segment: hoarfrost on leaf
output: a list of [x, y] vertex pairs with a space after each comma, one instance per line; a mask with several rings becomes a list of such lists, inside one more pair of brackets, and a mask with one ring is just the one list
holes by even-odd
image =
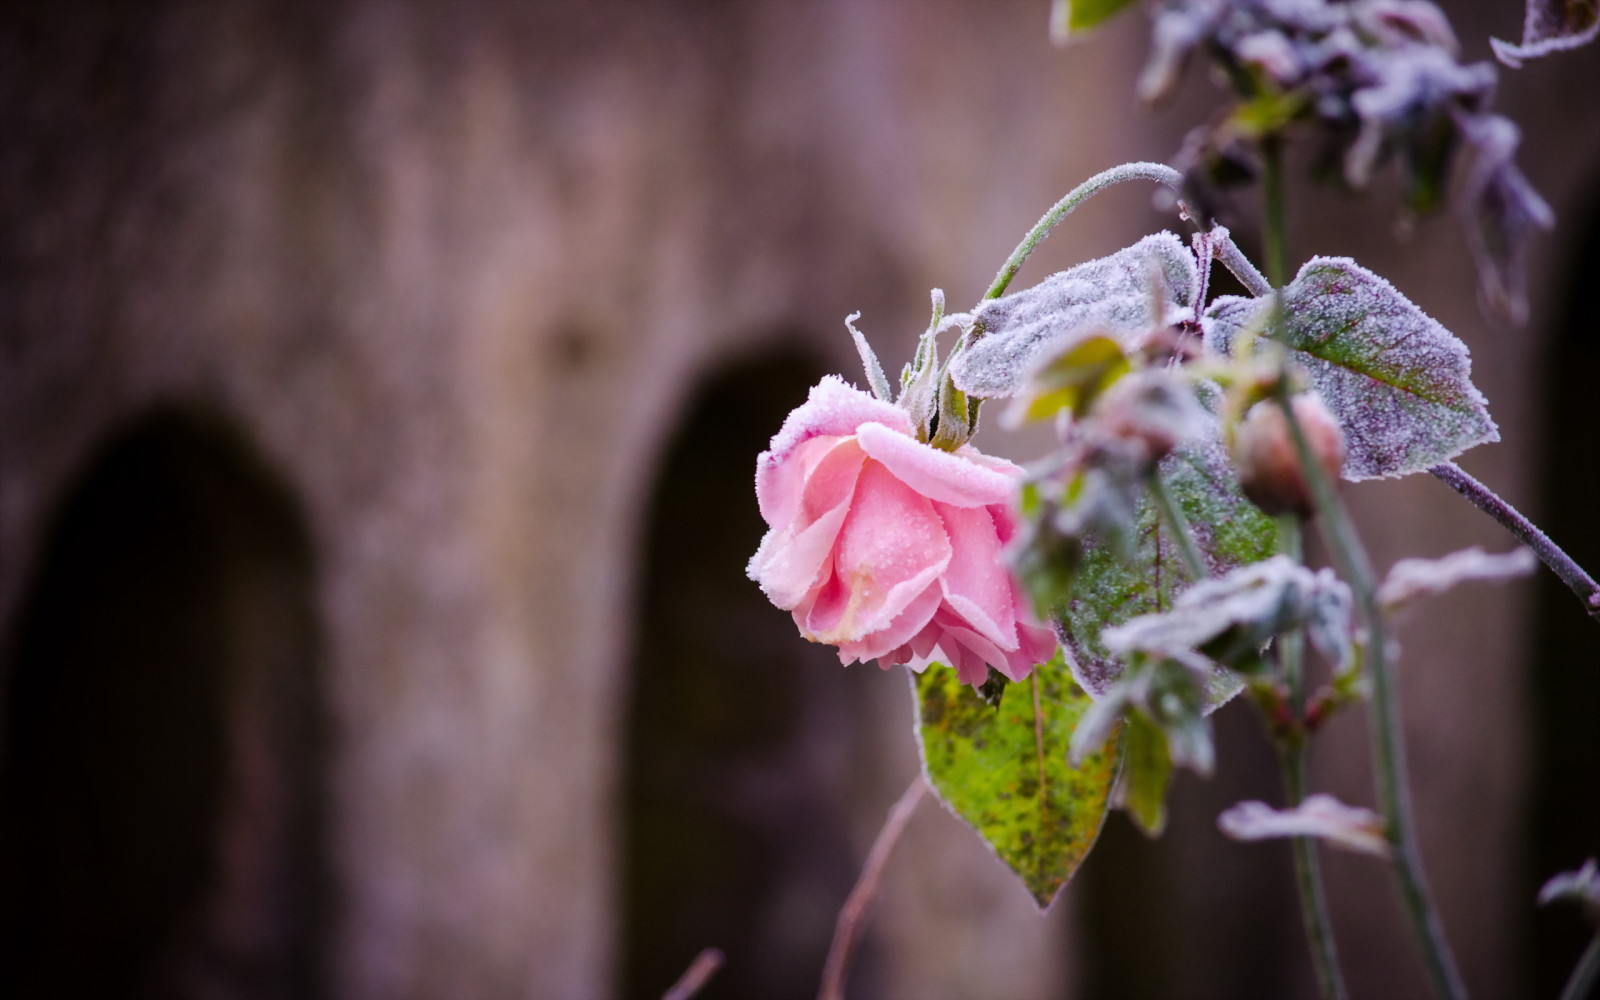
[[[1082, 566], [1075, 575], [1070, 598], [1052, 610], [1075, 677], [1097, 699], [1104, 697], [1123, 674], [1123, 661], [1101, 643], [1102, 631], [1142, 614], [1169, 609], [1188, 584], [1176, 544], [1163, 525], [1153, 502], [1145, 495], [1134, 513], [1131, 551], [1126, 556], [1104, 538], [1094, 537], [1084, 550]], [[1202, 438], [1190, 441], [1164, 458], [1158, 468], [1167, 490], [1188, 521], [1210, 575], [1220, 575], [1237, 567], [1262, 560], [1275, 553], [1276, 523], [1244, 497], [1214, 420]], [[1207, 697], [1212, 707], [1226, 701], [1241, 688], [1237, 676], [1217, 670], [1208, 685]]]
[[[1465, 345], [1382, 278], [1346, 258], [1315, 257], [1308, 261], [1284, 291], [1285, 328], [1271, 335], [1289, 348], [1339, 422], [1347, 443], [1343, 477], [1351, 481], [1407, 475], [1451, 459], [1470, 448], [1500, 438], [1483, 396], [1470, 381], [1470, 358]], [[1218, 297], [1208, 309], [1204, 325], [1207, 348], [1230, 355], [1241, 332], [1265, 330], [1272, 305], [1270, 298]]]
[[1419, 598], [1444, 592], [1463, 582], [1474, 580], [1493, 581], [1525, 576], [1533, 572], [1539, 563], [1533, 551], [1523, 546], [1503, 554], [1489, 554], [1475, 546], [1438, 559], [1406, 558], [1395, 563], [1379, 588], [1377, 596], [1380, 602], [1393, 610]]
[[1203, 662], [1214, 660], [1239, 669], [1249, 669], [1259, 660], [1262, 647], [1271, 637], [1303, 625], [1315, 625], [1310, 631], [1320, 646], [1331, 639], [1336, 648], [1324, 650], [1340, 661], [1349, 631], [1351, 597], [1348, 587], [1328, 569], [1313, 571], [1282, 555], [1234, 569], [1220, 577], [1199, 582], [1179, 596], [1170, 611], [1143, 615], [1103, 631], [1100, 640], [1109, 651], [1125, 657], [1136, 653], [1183, 662], [1201, 653]]
[[1600, 0], [1526, 0], [1522, 44], [1514, 44], [1495, 38], [1490, 43], [1496, 57], [1507, 66], [1519, 68], [1523, 61], [1579, 47], [1594, 40], [1600, 31]]
[[1560, 873], [1547, 881], [1538, 895], [1538, 901], [1542, 906], [1560, 900], [1569, 900], [1577, 902], [1585, 908], [1596, 923], [1600, 925], [1600, 870], [1594, 858], [1590, 858], [1577, 870]]
[[1277, 810], [1260, 801], [1245, 801], [1234, 806], [1218, 816], [1218, 826], [1225, 835], [1238, 840], [1258, 840], [1283, 837], [1309, 836], [1321, 838], [1332, 845], [1380, 857], [1389, 856], [1389, 844], [1384, 834], [1385, 825], [1382, 817], [1371, 810], [1347, 805], [1327, 794], [1316, 794], [1307, 798], [1297, 807], [1287, 810]]
[[[986, 332], [950, 363], [950, 376], [959, 389], [979, 398], [1010, 397], [1022, 389], [1025, 375], [1045, 352], [1071, 337], [1092, 329], [1126, 336], [1165, 320], [1166, 314], [1184, 307], [1197, 280], [1196, 260], [1178, 236], [1164, 230], [1105, 258], [1087, 262], [1051, 276], [1031, 288], [979, 304], [972, 317]], [[1160, 315], [1151, 315], [1156, 304], [1163, 306]], [[1160, 288], [1151, 289], [1153, 273]]]

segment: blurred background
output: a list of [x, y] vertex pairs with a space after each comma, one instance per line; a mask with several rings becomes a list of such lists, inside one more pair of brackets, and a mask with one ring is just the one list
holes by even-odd
[[[935, 285], [967, 305], [1043, 209], [1087, 175], [1125, 159], [1167, 159], [1219, 98], [1199, 72], [1176, 103], [1151, 112], [1131, 97], [1149, 26], [1138, 10], [1064, 51], [1047, 44], [1047, 0], [635, 3], [230, 2], [5, 4], [0, 25], [0, 969], [12, 995], [429, 998], [656, 996], [708, 945], [728, 955], [706, 998], [811, 995], [837, 913], [887, 809], [917, 770], [906, 681], [806, 644], [742, 573], [763, 529], [751, 490], [755, 454], [822, 373], [860, 377], [841, 320], [853, 310], [892, 370], [908, 357]], [[1046, 918], [962, 822], [925, 802], [894, 859], [852, 983], [853, 997], [1304, 996], [1313, 993], [1285, 847], [1225, 842], [1214, 816], [1241, 797], [1278, 799], [1275, 761], [1252, 713], [1236, 704], [1219, 714], [1219, 775], [1180, 778], [1166, 838], [1149, 843], [1119, 817]], [[1404, 622], [1403, 688], [1423, 853], [1469, 983], [1481, 996], [1552, 995], [1586, 937], [1577, 913], [1535, 911], [1542, 879], [1600, 852], [1600, 632], [1547, 573], [1511, 586], [1462, 588]], [[1523, 167], [1561, 220], [1533, 251], [1530, 324], [1502, 328], [1477, 310], [1472, 263], [1450, 217], [1398, 231], [1392, 176], [1364, 199], [1291, 183], [1292, 251], [1356, 256], [1468, 342], [1504, 439], [1461, 460], [1593, 568], [1600, 566], [1600, 455], [1595, 448], [1600, 349], [1589, 301], [1600, 255], [1600, 47], [1502, 72], [1500, 107], [1524, 126]], [[1355, 995], [1416, 996], [1425, 986], [1385, 868], [1366, 858], [1327, 857], [1334, 921]], [[1495, 525], [1430, 476], [1346, 488], [1377, 561], [1510, 544]], [[1080, 210], [1040, 251], [1021, 284], [1178, 222], [1131, 185]], [[1315, 747], [1314, 786], [1370, 805], [1364, 715], [1347, 713]], [[1488, 36], [1520, 37], [1521, 4], [1447, 4], [1469, 58], [1488, 58]], [[1225, 220], [1253, 251], [1256, 205], [1247, 195]], [[991, 431], [979, 443], [1025, 461], [1029, 449]]]

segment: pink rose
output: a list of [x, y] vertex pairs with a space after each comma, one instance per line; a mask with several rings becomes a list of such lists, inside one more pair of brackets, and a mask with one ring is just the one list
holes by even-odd
[[954, 665], [963, 683], [982, 684], [989, 664], [1012, 680], [1021, 680], [1056, 651], [1055, 635], [1035, 623], [1002, 555], [1017, 526], [1011, 505], [1021, 468], [965, 446], [951, 454], [917, 440], [908, 413], [829, 376], [811, 391], [807, 402], [792, 412], [757, 463], [756, 487], [761, 513], [770, 528], [748, 566], [749, 575], [779, 608], [790, 610], [805, 639], [837, 645], [843, 664], [877, 658], [883, 667], [905, 663], [919, 671], [934, 659]]

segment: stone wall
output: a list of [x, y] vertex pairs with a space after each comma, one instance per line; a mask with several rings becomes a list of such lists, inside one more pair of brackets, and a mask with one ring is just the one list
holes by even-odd
[[[162, 406], [226, 423], [294, 501], [312, 544], [319, 711], [327, 717], [325, 844], [331, 880], [326, 980], [339, 996], [598, 996], [617, 989], [630, 667], [653, 640], [635, 629], [650, 505], [673, 434], [707, 378], [731, 363], [800, 350], [825, 367], [853, 372], [840, 319], [857, 308], [886, 361], [907, 355], [935, 284], [958, 303], [974, 300], [1018, 236], [1064, 189], [1111, 162], [1168, 157], [1202, 99], [1150, 116], [1129, 97], [1146, 30], [1138, 14], [1064, 53], [1045, 43], [1045, 4], [413, 4], [353, 0], [335, 4], [13, 5], [3, 17], [0, 338], [0, 627], [12, 642], [47, 557], [58, 508], [117, 429]], [[1465, 593], [1403, 634], [1424, 847], [1472, 980], [1494, 995], [1517, 974], [1501, 930], [1514, 901], [1515, 813], [1523, 788], [1519, 717], [1523, 591]], [[1082, 982], [1092, 958], [1070, 943], [1075, 900], [1042, 923], [965, 829], [928, 808], [891, 873], [871, 962], [881, 995], [1045, 996]], [[1293, 220], [1296, 249], [1355, 254], [1469, 341], [1506, 440], [1466, 464], [1530, 504], [1538, 427], [1533, 343], [1552, 318], [1552, 284], [1534, 285], [1535, 320], [1525, 333], [1490, 330], [1473, 303], [1468, 259], [1443, 219], [1396, 244], [1382, 196], [1366, 203], [1320, 197]], [[1564, 89], [1600, 76], [1593, 51], [1510, 80], [1506, 101], [1528, 130], [1527, 170], [1565, 218], [1583, 203], [1600, 161], [1595, 114]], [[861, 781], [839, 807], [858, 857], [913, 766], [901, 681], [857, 668], [848, 683], [875, 707], [850, 740]], [[1380, 561], [1498, 539], [1476, 513], [1421, 479], [1356, 493]], [[1415, 969], [1374, 871], [1335, 865], [1333, 895], [1353, 965], [1404, 977]], [[1121, 246], [1165, 221], [1144, 191], [1116, 191], [1074, 218], [1041, 252], [1032, 276]], [[1223, 909], [1184, 876], [1185, 859], [1157, 889], [1206, 941], [1229, 942], [1251, 900]], [[1353, 760], [1321, 759], [1319, 777], [1345, 797], [1365, 801], [1360, 722], [1350, 718], [1334, 736]], [[271, 780], [235, 761], [234, 799]], [[1168, 957], [1180, 984], [1220, 959]], [[1540, 246], [1535, 266], [1562, 260], [1565, 231]], [[1183, 820], [1209, 837], [1209, 804]]]

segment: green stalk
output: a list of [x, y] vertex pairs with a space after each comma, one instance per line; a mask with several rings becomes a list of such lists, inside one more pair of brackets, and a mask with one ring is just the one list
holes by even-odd
[[[1403, 904], [1422, 951], [1435, 994], [1453, 1000], [1464, 1000], [1467, 994], [1428, 888], [1414, 832], [1402, 734], [1398, 685], [1389, 648], [1388, 623], [1376, 597], [1376, 577], [1369, 558], [1331, 482], [1312, 451], [1286, 392], [1280, 392], [1277, 399], [1286, 417], [1299, 464], [1312, 490], [1322, 533], [1341, 574], [1353, 589], [1360, 619], [1367, 632], [1366, 657], [1373, 688], [1372, 736], [1376, 784]], [[1266, 214], [1265, 246], [1268, 250], [1268, 273], [1279, 297], [1273, 316], [1274, 327], [1283, 321], [1281, 287], [1287, 272], [1281, 149], [1271, 138], [1264, 143]]]
[[1182, 175], [1172, 167], [1152, 162], [1137, 162], [1119, 165], [1098, 173], [1075, 188], [1047, 211], [1017, 246], [998, 273], [983, 298], [994, 299], [1001, 295], [1027, 259], [1058, 223], [1084, 202], [1107, 187], [1127, 181], [1147, 180], [1162, 184], [1181, 192]]
[[[1296, 837], [1291, 840], [1302, 915], [1320, 994], [1326, 1000], [1343, 1000], [1348, 996], [1338, 961], [1337, 950], [1325, 894], [1316, 843], [1311, 837]], [[1305, 734], [1295, 734], [1279, 740], [1278, 746], [1288, 808], [1295, 808], [1304, 801], [1308, 789], [1307, 766], [1308, 751]], [[1303, 666], [1304, 636], [1298, 629], [1280, 637], [1280, 661], [1289, 693], [1289, 703], [1295, 718], [1302, 718], [1305, 705], [1305, 687]], [[1279, 519], [1280, 550], [1298, 563], [1303, 560], [1301, 524], [1296, 516], [1286, 515]]]

